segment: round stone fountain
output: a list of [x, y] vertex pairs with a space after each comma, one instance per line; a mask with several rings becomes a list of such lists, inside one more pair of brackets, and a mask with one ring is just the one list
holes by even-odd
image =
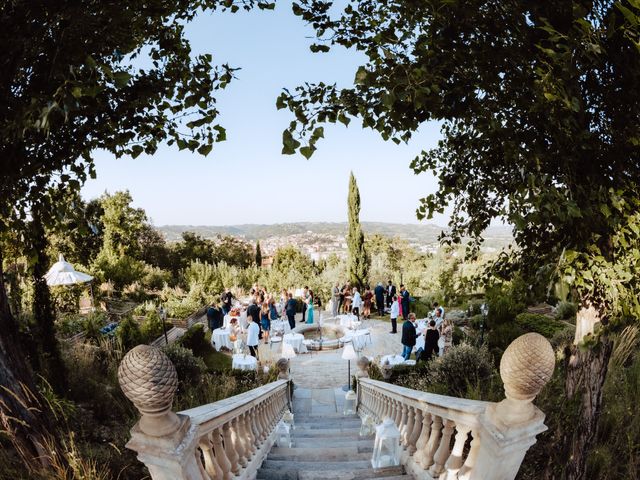
[[339, 339], [345, 335], [344, 329], [340, 325], [330, 324], [323, 324], [320, 332], [320, 328], [317, 323], [311, 324], [302, 324], [296, 327], [293, 331], [304, 335], [306, 340], [312, 340], [312, 342], [306, 346], [310, 350], [326, 350], [337, 349], [341, 346], [339, 340]]

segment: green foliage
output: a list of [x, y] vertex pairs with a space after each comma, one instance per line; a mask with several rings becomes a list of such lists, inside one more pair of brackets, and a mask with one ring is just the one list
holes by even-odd
[[489, 310], [487, 321], [489, 327], [493, 328], [506, 323], [512, 322], [518, 314], [524, 310], [526, 306], [526, 301], [509, 286], [497, 286], [487, 289], [486, 294], [487, 302]]
[[567, 329], [567, 325], [544, 315], [528, 313], [522, 313], [516, 316], [516, 323], [526, 332], [536, 332], [548, 338], [552, 338], [557, 333], [566, 329]]
[[85, 338], [90, 341], [97, 341], [101, 335], [100, 330], [106, 322], [106, 316], [101, 312], [97, 312], [87, 315], [87, 316], [83, 323], [83, 329], [85, 334]]
[[121, 343], [124, 349], [128, 350], [140, 344], [145, 343], [145, 339], [142, 334], [138, 324], [130, 315], [121, 320], [116, 330], [116, 337]]
[[[157, 312], [155, 311], [149, 311], [147, 312], [143, 321], [140, 326], [140, 332], [144, 343], [148, 343], [154, 340], [163, 334], [163, 329], [162, 322]], [[172, 327], [168, 325], [167, 330], [168, 330]]]
[[141, 262], [127, 255], [119, 255], [113, 252], [106, 250], [102, 250], [97, 256], [92, 266], [92, 270], [98, 278], [103, 281], [111, 281], [116, 290], [122, 290], [125, 286], [140, 280], [144, 276], [145, 265]]
[[488, 336], [489, 347], [494, 355], [499, 359], [511, 342], [523, 334], [527, 332], [520, 323], [514, 322], [505, 323], [491, 329]]
[[262, 254], [259, 241], [256, 242], [255, 259], [255, 264], [259, 269], [262, 265]]
[[180, 345], [191, 350], [197, 357], [203, 357], [213, 348], [210, 343], [205, 338], [204, 326], [201, 324], [195, 324], [187, 330], [183, 336], [176, 342]]
[[143, 286], [147, 289], [152, 290], [161, 290], [165, 284], [170, 284], [172, 281], [172, 276], [170, 272], [159, 268], [155, 267], [146, 266], [144, 270], [144, 274], [140, 281]]
[[555, 315], [557, 319], [571, 321], [575, 322], [578, 309], [578, 305], [571, 302], [562, 301], [557, 305]]
[[351, 173], [349, 183], [348, 206], [348, 218], [349, 224], [347, 237], [348, 255], [348, 273], [351, 284], [358, 287], [361, 292], [368, 282], [370, 260], [365, 247], [364, 234], [361, 227], [359, 218], [360, 210], [360, 196], [358, 187], [353, 173]]
[[203, 360], [195, 355], [190, 349], [176, 343], [163, 348], [164, 351], [175, 366], [179, 381], [180, 389], [183, 393], [189, 386], [198, 386], [202, 378], [206, 371], [206, 366]]
[[83, 291], [87, 287], [78, 285], [73, 285], [69, 286], [55, 286], [50, 288], [51, 299], [55, 309], [58, 312], [63, 312], [74, 313], [78, 311], [79, 307], [79, 301]]

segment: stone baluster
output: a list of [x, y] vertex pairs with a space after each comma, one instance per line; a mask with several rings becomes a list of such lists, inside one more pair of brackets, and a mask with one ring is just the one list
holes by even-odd
[[265, 424], [264, 413], [265, 408], [263, 404], [259, 404], [257, 408], [256, 415], [256, 419], [258, 424], [260, 445], [265, 441], [267, 434], [267, 428]]
[[210, 436], [203, 436], [199, 442], [199, 447], [202, 452], [204, 460], [204, 464], [205, 470], [209, 476], [213, 479], [217, 480], [221, 480], [223, 476], [222, 471], [219, 466], [215, 457], [213, 449], [213, 443]]
[[234, 448], [238, 455], [238, 461], [243, 468], [247, 466], [250, 456], [247, 456], [247, 449], [246, 445], [245, 440], [241, 426], [241, 420], [239, 416], [233, 419], [231, 423], [232, 431], [232, 435]]
[[248, 449], [248, 458], [250, 458], [255, 454], [256, 450], [255, 439], [251, 426], [250, 411], [247, 411], [242, 414], [243, 429], [246, 440], [246, 444]]
[[430, 436], [431, 428], [432, 417], [430, 413], [425, 411], [422, 416], [422, 426], [419, 439], [416, 444], [416, 452], [414, 455], [414, 460], [417, 464], [422, 466], [425, 459], [426, 447]]
[[455, 424], [452, 420], [445, 420], [444, 427], [441, 440], [440, 440], [438, 448], [435, 453], [433, 459], [434, 462], [429, 471], [431, 475], [437, 478], [444, 470], [444, 466], [450, 454], [450, 443], [453, 432], [454, 432]]
[[231, 421], [224, 424], [222, 430], [224, 442], [224, 449], [228, 459], [231, 464], [231, 470], [235, 475], [239, 474], [240, 470], [239, 455], [235, 448], [232, 436]]
[[385, 409], [384, 412], [382, 419], [383, 420], [388, 417], [393, 419], [395, 416], [395, 412], [393, 412], [393, 403], [390, 397], [387, 396], [383, 394], [384, 396]]
[[169, 359], [160, 349], [147, 345], [138, 345], [127, 353], [120, 364], [118, 371], [118, 379], [123, 393], [135, 406], [141, 414], [141, 418], [131, 430], [132, 437], [126, 446], [138, 453], [138, 457], [147, 467], [153, 480], [205, 480], [203, 467], [196, 455], [199, 439], [187, 437], [187, 433], [192, 425], [189, 417], [176, 415], [171, 409], [174, 395], [178, 384], [177, 374], [175, 368]]
[[416, 445], [421, 433], [422, 427], [422, 412], [420, 409], [412, 407], [413, 417], [413, 428], [408, 438], [408, 451], [409, 455], [414, 455], [417, 449]]
[[439, 445], [443, 423], [442, 417], [436, 415], [432, 415], [433, 419], [431, 426], [431, 430], [429, 439], [425, 448], [425, 453], [421, 465], [424, 469], [428, 469], [433, 463], [433, 459], [437, 449]]
[[260, 434], [257, 421], [257, 408], [253, 407], [249, 412], [248, 418], [249, 422], [249, 428], [250, 428], [253, 440], [254, 450], [258, 449], [260, 445]]
[[446, 474], [445, 480], [455, 480], [458, 478], [458, 474], [463, 464], [463, 453], [465, 444], [468, 438], [470, 428], [466, 426], [458, 424], [456, 427], [456, 432], [454, 445], [451, 451], [449, 458], [445, 464]]
[[402, 419], [402, 409], [401, 405], [399, 401], [393, 400], [393, 412], [395, 413], [394, 418], [394, 422], [399, 430], [401, 429], [402, 425], [401, 421]]
[[228, 458], [224, 447], [222, 441], [222, 434], [219, 428], [216, 428], [211, 435], [212, 442], [215, 458], [220, 469], [221, 473], [221, 478], [224, 480], [229, 480], [232, 478], [231, 469], [231, 463]]
[[401, 434], [401, 445], [406, 447], [407, 443], [408, 416], [408, 407], [406, 404], [402, 403], [400, 406], [401, 413], [399, 429]]
[[468, 480], [470, 477], [472, 471], [473, 471], [480, 447], [480, 439], [476, 432], [472, 432], [472, 440], [470, 446], [469, 452], [463, 466], [458, 473], [457, 479], [461, 480]]
[[500, 374], [503, 380], [506, 398], [496, 405], [490, 405], [485, 412], [486, 427], [490, 434], [482, 436], [474, 466], [468, 473], [467, 478], [473, 480], [492, 478], [511, 480], [516, 476], [526, 452], [536, 442], [536, 435], [545, 430], [544, 415], [531, 403], [551, 377], [555, 367], [555, 356], [552, 346], [546, 338], [536, 333], [528, 333], [519, 337], [508, 346], [500, 361]]

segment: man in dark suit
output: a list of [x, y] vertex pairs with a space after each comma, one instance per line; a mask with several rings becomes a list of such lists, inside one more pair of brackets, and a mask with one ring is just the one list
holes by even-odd
[[407, 319], [409, 314], [410, 296], [409, 292], [408, 292], [404, 286], [405, 285], [400, 285], [400, 298], [402, 309], [402, 314], [404, 319], [406, 320]]
[[402, 332], [402, 336], [401, 340], [403, 347], [403, 351], [402, 355], [405, 360], [409, 360], [412, 350], [416, 343], [417, 334], [414, 322], [415, 322], [415, 314], [411, 314], [407, 320], [403, 323]]
[[285, 308], [286, 315], [291, 329], [292, 331], [295, 327], [295, 316], [297, 308], [297, 300], [293, 298], [293, 294], [289, 293], [287, 302]]
[[378, 313], [379, 317], [384, 315], [384, 296], [385, 290], [382, 283], [378, 283], [374, 290], [375, 300]]
[[388, 285], [386, 289], [387, 298], [386, 299], [386, 304], [388, 308], [390, 307], [393, 300], [393, 296], [396, 295], [396, 289], [395, 285], [393, 285], [391, 280], [388, 280]]
[[208, 308], [206, 313], [207, 319], [207, 323], [210, 330], [212, 331], [223, 326], [223, 318], [224, 316], [221, 310], [217, 306], [214, 301]]

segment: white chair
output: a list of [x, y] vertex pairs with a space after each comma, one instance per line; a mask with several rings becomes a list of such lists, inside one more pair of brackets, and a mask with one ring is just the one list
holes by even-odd
[[273, 343], [282, 343], [282, 337], [274, 334], [278, 332], [271, 332], [269, 336], [269, 344], [270, 350]]

